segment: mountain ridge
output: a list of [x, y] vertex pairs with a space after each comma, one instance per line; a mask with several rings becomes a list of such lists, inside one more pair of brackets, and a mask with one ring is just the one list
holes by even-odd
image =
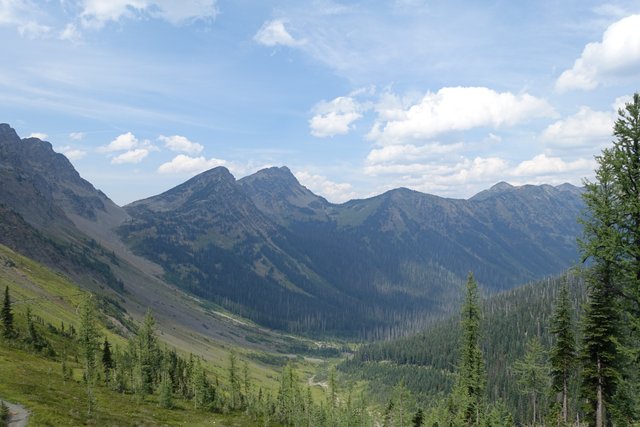
[[[0, 203], [15, 211], [36, 229], [57, 234], [73, 245], [93, 238], [120, 259], [144, 268], [147, 273], [266, 325], [293, 331], [346, 334], [358, 334], [420, 323], [455, 308], [466, 273], [472, 269], [485, 289], [495, 291], [559, 272], [578, 260], [575, 238], [581, 231], [576, 218], [582, 208], [579, 188], [566, 184], [559, 186], [513, 186], [502, 182], [468, 199], [450, 199], [399, 187], [376, 196], [335, 205], [302, 185], [286, 166], [265, 169], [238, 180], [225, 167], [212, 168], [163, 193], [119, 207], [78, 174], [66, 157], [53, 151], [51, 144], [34, 138], [20, 139], [8, 125], [0, 126], [0, 173], [7, 184], [0, 191]], [[117, 272], [123, 269], [100, 255]]]

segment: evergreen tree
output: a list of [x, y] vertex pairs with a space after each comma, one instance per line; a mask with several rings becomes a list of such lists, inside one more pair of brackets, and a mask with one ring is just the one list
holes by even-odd
[[597, 427], [603, 427], [606, 423], [607, 411], [613, 400], [621, 374], [620, 370], [621, 366], [618, 341], [620, 334], [620, 318], [618, 276], [620, 271], [617, 267], [620, 257], [622, 239], [617, 222], [619, 213], [615, 206], [617, 198], [613, 161], [614, 153], [609, 150], [604, 150], [602, 156], [596, 157], [600, 167], [596, 172], [597, 184], [587, 182], [584, 198], [591, 217], [588, 221], [584, 221], [584, 231], [585, 237], [580, 244], [585, 258], [592, 258], [594, 264], [588, 276], [589, 296], [583, 319], [583, 342], [582, 346], [583, 372], [581, 394], [586, 400], [586, 413], [591, 423]]
[[105, 337], [104, 342], [102, 348], [102, 363], [104, 371], [105, 377], [105, 384], [109, 384], [111, 377], [111, 372], [114, 366], [111, 351], [111, 346], [106, 336]]
[[159, 394], [159, 402], [160, 406], [164, 408], [169, 409], [173, 407], [172, 392], [173, 388], [170, 375], [167, 371], [162, 371], [161, 378]]
[[7, 285], [5, 288], [3, 304], [2, 309], [0, 313], [0, 318], [2, 322], [3, 332], [3, 337], [9, 339], [13, 338], [15, 335], [13, 324], [13, 315], [10, 298], [9, 292], [9, 288]]
[[157, 342], [157, 337], [155, 331], [155, 320], [150, 310], [147, 310], [143, 323], [138, 332], [136, 339], [137, 364], [136, 368], [138, 379], [138, 392], [143, 397], [148, 394], [152, 393], [157, 382], [160, 366], [160, 361], [158, 356], [160, 353]]
[[98, 332], [95, 313], [96, 308], [91, 294], [84, 298], [79, 307], [79, 315], [80, 327], [78, 333], [78, 340], [84, 364], [84, 376], [87, 388], [88, 406], [88, 414], [91, 415], [95, 404], [95, 399], [93, 391], [94, 384], [96, 377], [96, 355], [99, 349]]
[[550, 384], [549, 368], [546, 362], [544, 349], [538, 337], [534, 337], [528, 343], [526, 352], [523, 358], [514, 364], [513, 369], [518, 379], [518, 384], [523, 394], [527, 394], [531, 397], [532, 407], [532, 425], [536, 425], [537, 421], [542, 418], [539, 408], [539, 398], [545, 395]]
[[458, 377], [454, 390], [454, 398], [457, 409], [457, 418], [467, 426], [480, 426], [484, 407], [484, 397], [486, 378], [483, 355], [480, 346], [481, 334], [480, 330], [481, 314], [478, 297], [478, 286], [471, 272], [469, 273], [466, 288], [466, 295], [461, 314], [462, 339], [460, 349], [460, 357]]
[[230, 394], [230, 409], [236, 409], [240, 408], [242, 400], [241, 386], [241, 382], [240, 377], [238, 370], [237, 357], [234, 351], [231, 351], [229, 355], [229, 384], [231, 393]]
[[574, 336], [571, 309], [566, 281], [565, 281], [562, 286], [551, 322], [550, 330], [555, 339], [550, 353], [551, 371], [554, 389], [561, 394], [561, 417], [564, 424], [568, 423], [569, 419], [568, 407], [569, 391], [569, 384], [576, 361], [576, 345]]

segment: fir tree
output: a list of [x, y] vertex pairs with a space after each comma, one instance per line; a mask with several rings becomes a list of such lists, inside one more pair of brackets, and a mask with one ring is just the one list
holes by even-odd
[[238, 409], [241, 405], [242, 398], [240, 377], [238, 371], [237, 361], [237, 357], [234, 351], [231, 351], [229, 355], [229, 383], [231, 391], [231, 395], [230, 406], [231, 409]]
[[459, 407], [457, 417], [465, 426], [480, 426], [484, 405], [484, 391], [486, 380], [484, 361], [480, 344], [481, 334], [480, 330], [481, 314], [478, 298], [478, 286], [471, 272], [469, 273], [466, 288], [466, 295], [461, 314], [462, 339], [460, 349], [460, 359], [458, 377], [454, 392], [455, 405]]
[[3, 304], [2, 309], [0, 313], [0, 317], [2, 322], [3, 332], [3, 337], [9, 339], [13, 338], [15, 335], [13, 324], [13, 315], [10, 298], [9, 292], [9, 288], [7, 285], [5, 288]]
[[569, 389], [569, 384], [576, 361], [576, 345], [574, 336], [570, 302], [568, 295], [566, 280], [561, 288], [557, 304], [552, 318], [550, 331], [553, 335], [555, 340], [550, 352], [551, 372], [554, 390], [560, 393], [561, 397], [561, 417], [564, 424], [568, 423], [569, 419], [568, 409]]
[[96, 308], [91, 294], [83, 299], [79, 307], [79, 315], [80, 327], [78, 333], [78, 340], [84, 364], [84, 376], [87, 388], [88, 406], [88, 414], [91, 415], [95, 404], [95, 398], [93, 390], [96, 374], [96, 355], [99, 349], [98, 332], [95, 315]]
[[169, 409], [173, 407], [172, 391], [173, 385], [172, 387], [171, 377], [167, 371], [163, 371], [161, 375], [161, 379], [159, 393], [159, 402], [160, 406], [166, 409]]
[[105, 377], [105, 383], [109, 385], [111, 377], [111, 372], [114, 366], [111, 351], [111, 346], [106, 336], [105, 337], [104, 342], [102, 348], [102, 363], [104, 371]]
[[602, 156], [596, 158], [600, 165], [596, 172], [597, 184], [587, 183], [584, 198], [591, 215], [590, 220], [584, 222], [585, 239], [580, 242], [584, 255], [593, 259], [594, 264], [588, 277], [589, 297], [583, 320], [583, 334], [582, 357], [584, 366], [581, 392], [586, 401], [586, 412], [593, 425], [601, 427], [606, 423], [607, 409], [613, 402], [620, 376], [620, 362], [618, 342], [620, 331], [620, 310], [618, 304], [619, 289], [617, 283], [619, 257], [621, 240], [620, 230], [617, 225], [618, 215], [615, 205], [617, 198], [612, 159], [613, 151], [604, 150]]
[[142, 397], [153, 392], [154, 387], [157, 383], [157, 379], [159, 372], [159, 351], [155, 329], [155, 320], [150, 310], [147, 310], [143, 323], [138, 333], [136, 340], [137, 364], [136, 369], [137, 373], [138, 393]]
[[536, 425], [537, 421], [542, 418], [540, 412], [539, 398], [545, 395], [550, 384], [549, 368], [546, 362], [544, 349], [538, 337], [534, 337], [528, 343], [526, 352], [523, 358], [514, 364], [513, 369], [518, 379], [518, 384], [523, 394], [527, 394], [531, 397], [532, 407], [532, 425]]

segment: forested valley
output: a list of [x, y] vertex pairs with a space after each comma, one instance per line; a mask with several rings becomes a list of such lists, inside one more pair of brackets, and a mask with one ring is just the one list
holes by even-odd
[[[2, 299], [0, 351], [0, 400], [24, 402], [32, 411], [32, 425], [167, 425], [358, 426], [639, 426], [640, 420], [640, 93], [617, 112], [612, 145], [597, 156], [596, 179], [586, 182], [581, 195], [585, 208], [579, 220], [583, 230], [578, 242], [581, 263], [563, 273], [497, 293], [505, 282], [498, 280], [486, 287], [488, 274], [502, 271], [497, 258], [487, 253], [488, 268], [469, 269], [464, 289], [454, 287], [463, 261], [447, 269], [434, 263], [416, 267], [414, 255], [437, 257], [437, 247], [423, 252], [413, 251], [429, 233], [413, 239], [418, 222], [403, 209], [378, 210], [388, 199], [342, 211], [313, 199], [320, 210], [302, 209], [304, 215], [327, 213], [326, 224], [298, 236], [286, 231], [301, 226], [292, 219], [287, 230], [256, 209], [257, 203], [238, 185], [222, 171], [213, 173], [239, 213], [254, 213], [252, 226], [242, 227], [220, 216], [209, 217], [194, 194], [212, 184], [205, 175], [194, 179], [185, 192], [174, 190], [129, 206], [130, 218], [117, 231], [136, 253], [121, 259], [103, 242], [85, 240], [55, 207], [48, 212], [67, 227], [54, 238], [72, 237], [85, 243], [72, 257], [82, 260], [82, 269], [64, 272], [51, 265], [70, 248], [31, 230], [21, 215], [3, 208], [0, 213], [25, 234], [50, 246], [37, 262], [4, 245], [0, 247]], [[367, 308], [363, 282], [349, 289], [336, 285], [341, 278], [328, 273], [329, 260], [341, 256], [344, 246], [320, 259], [311, 256], [325, 236], [337, 236], [340, 222], [362, 221], [350, 234], [365, 242], [367, 230], [391, 219], [403, 218], [404, 235], [379, 235], [379, 241], [368, 241], [371, 250], [390, 242], [403, 249], [404, 262], [389, 268], [402, 257], [388, 256], [378, 261], [376, 293], [372, 310]], [[171, 262], [162, 277], [197, 296], [170, 287], [151, 290], [169, 295], [154, 307], [144, 304], [147, 295], [117, 277], [137, 277], [133, 262], [146, 253], [153, 260]], [[487, 244], [485, 234], [466, 234], [478, 239], [465, 249], [447, 245], [448, 255], [501, 248], [501, 255], [512, 262], [506, 280], [530, 276], [535, 262], [513, 255], [507, 237], [515, 232], [500, 222], [486, 225], [486, 230], [500, 230], [501, 245]], [[199, 240], [198, 227], [192, 229], [177, 221], [177, 215], [215, 222], [230, 233], [212, 243]], [[410, 305], [404, 314], [400, 307], [414, 294], [422, 304], [448, 294], [455, 309], [442, 302], [431, 301], [438, 313], [421, 324], [420, 309]], [[465, 216], [471, 204], [436, 202], [473, 223], [485, 217]], [[431, 293], [419, 292], [418, 281], [448, 282]], [[174, 304], [191, 308], [189, 321], [178, 319]], [[218, 327], [216, 322], [227, 322], [215, 338], [197, 332]], [[0, 423], [10, 422], [10, 409], [0, 404]], [[239, 246], [223, 247], [230, 235], [238, 236]], [[95, 268], [98, 275], [79, 286], [80, 281]], [[242, 282], [233, 289], [206, 286]], [[491, 195], [478, 195], [474, 203], [481, 204]], [[266, 286], [245, 296], [259, 282]], [[301, 242], [311, 236], [317, 246]], [[437, 242], [446, 242], [446, 233], [437, 236]], [[342, 261], [357, 262], [357, 255]], [[547, 242], [566, 240], [556, 236]], [[385, 302], [394, 308], [384, 312]], [[362, 215], [367, 208], [376, 214]], [[277, 315], [286, 306], [287, 315]]]

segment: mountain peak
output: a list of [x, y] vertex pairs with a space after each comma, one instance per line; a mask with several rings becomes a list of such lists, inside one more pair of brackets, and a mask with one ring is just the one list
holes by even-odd
[[5, 123], [0, 123], [0, 140], [17, 140], [19, 141], [20, 139], [18, 135], [15, 130], [9, 124]]
[[251, 182], [258, 180], [267, 180], [272, 183], [277, 182], [284, 184], [292, 185], [296, 186], [301, 184], [300, 183], [288, 167], [284, 166], [278, 167], [273, 167], [265, 168], [258, 171], [253, 174], [246, 177], [240, 181]]
[[316, 217], [325, 217], [325, 209], [329, 204], [325, 199], [313, 193], [299, 182], [288, 167], [282, 166], [263, 169], [238, 181], [245, 193], [249, 196], [259, 209], [273, 218], [281, 219]]
[[516, 187], [504, 181], [501, 181], [492, 186], [489, 190], [490, 191], [503, 191], [510, 190]]

